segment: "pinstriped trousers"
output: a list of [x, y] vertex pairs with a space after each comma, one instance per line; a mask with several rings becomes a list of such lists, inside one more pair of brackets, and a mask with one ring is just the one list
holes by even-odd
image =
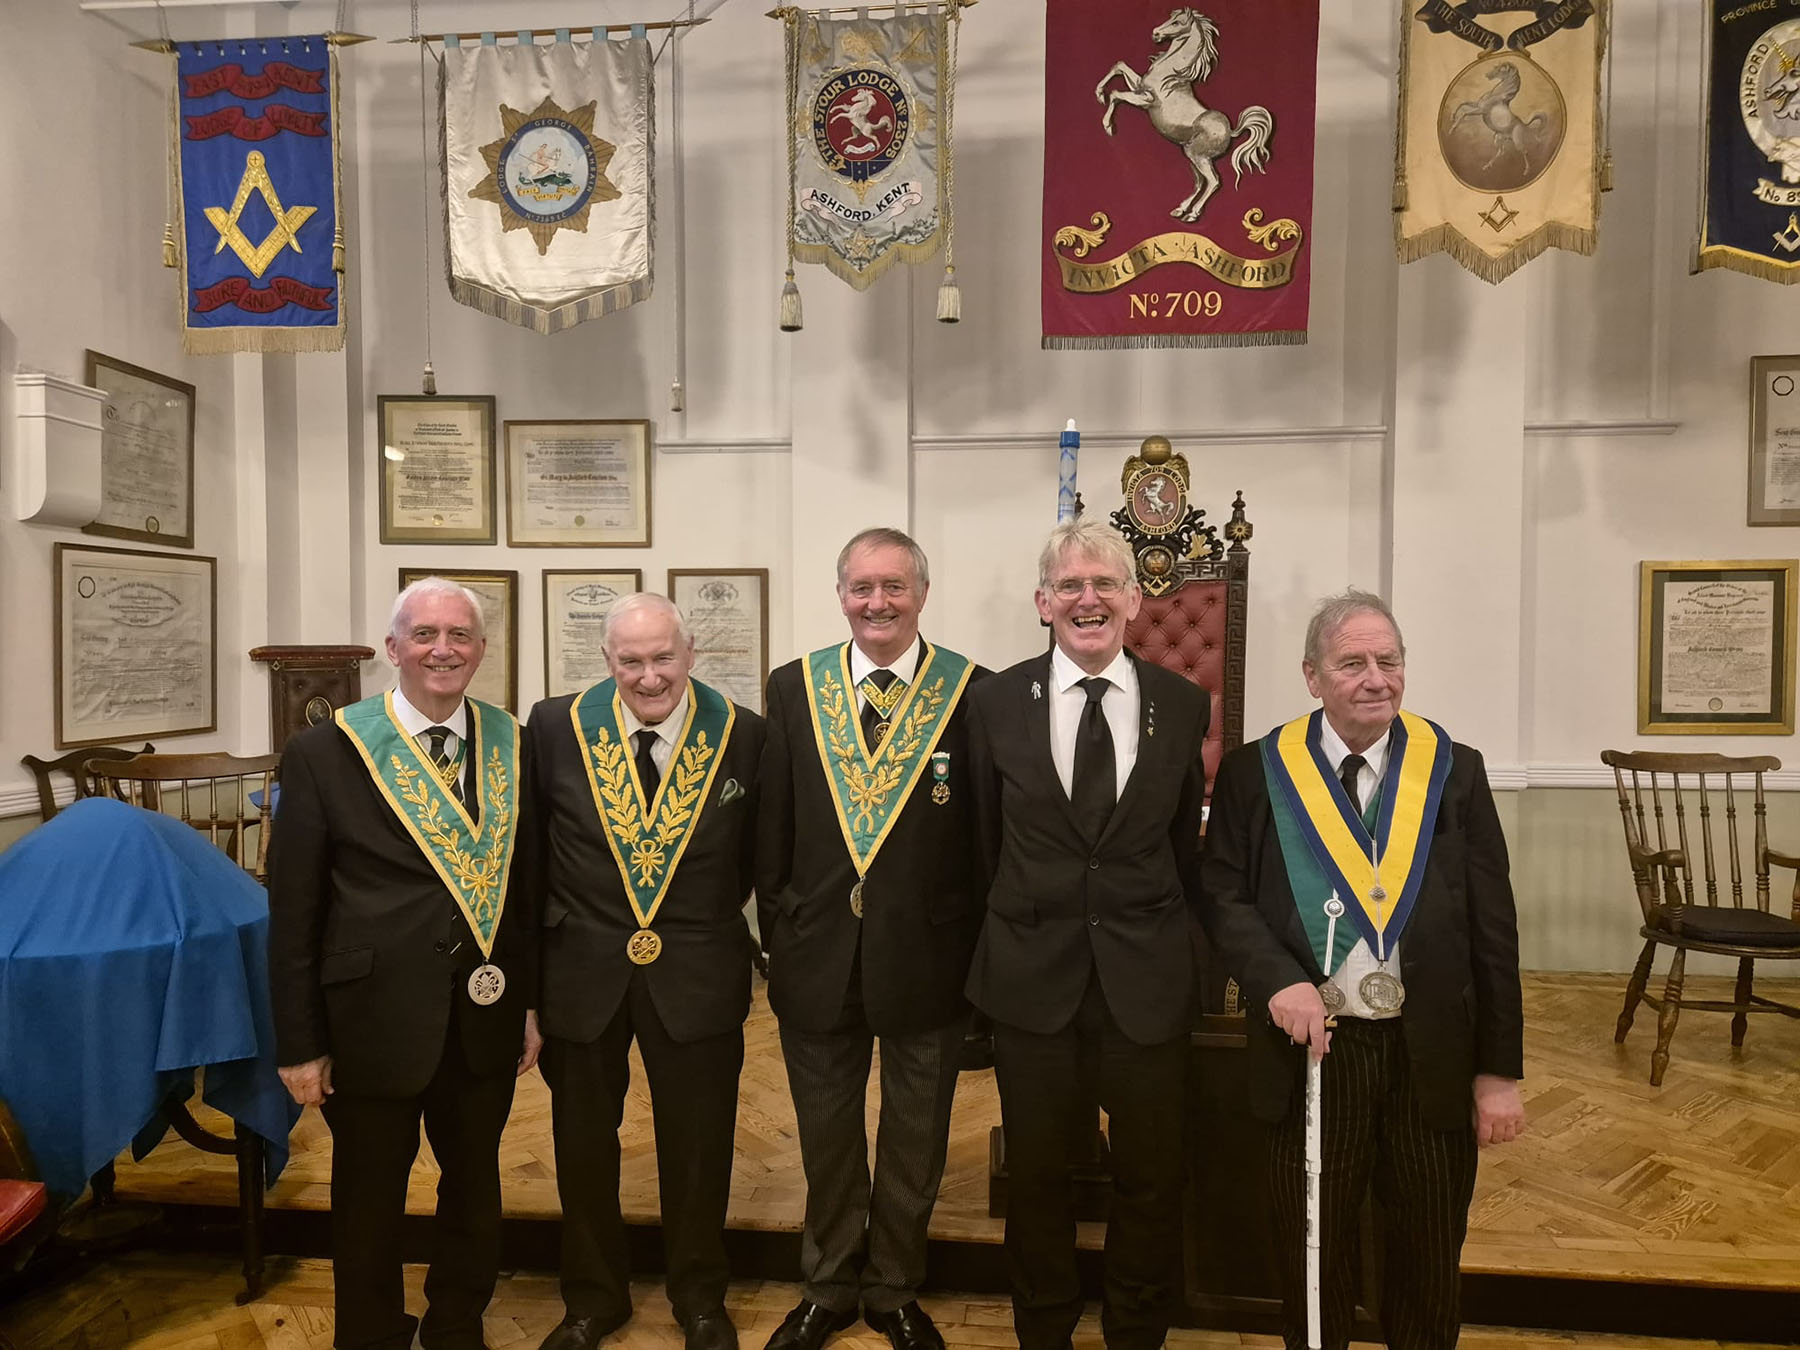
[[[1349, 1342], [1354, 1300], [1353, 1260], [1361, 1202], [1372, 1186], [1379, 1205], [1381, 1257], [1380, 1320], [1391, 1350], [1455, 1350], [1460, 1327], [1460, 1258], [1477, 1168], [1477, 1147], [1472, 1125], [1445, 1132], [1425, 1123], [1412, 1084], [1408, 1052], [1399, 1017], [1378, 1021], [1339, 1019], [1323, 1066], [1321, 1136], [1322, 1345], [1327, 1350], [1344, 1350]], [[1293, 1108], [1272, 1135], [1270, 1155], [1270, 1185], [1283, 1294], [1283, 1335], [1289, 1350], [1306, 1347], [1304, 1108], [1298, 1093]]]

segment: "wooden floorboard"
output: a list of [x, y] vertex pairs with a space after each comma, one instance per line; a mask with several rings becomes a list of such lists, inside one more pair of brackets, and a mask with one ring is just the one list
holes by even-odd
[[[241, 1285], [234, 1261], [224, 1258], [141, 1253], [123, 1257], [75, 1279], [0, 1309], [0, 1329], [22, 1350], [263, 1350], [330, 1350], [334, 1332], [331, 1273], [327, 1261], [287, 1259], [274, 1263], [270, 1288], [261, 1300], [243, 1307], [234, 1302]], [[564, 1313], [554, 1278], [536, 1273], [503, 1276], [485, 1320], [485, 1342], [495, 1350], [533, 1350]], [[1774, 1350], [1769, 1346], [1711, 1340], [1684, 1340], [1472, 1327], [1461, 1335], [1461, 1350], [1525, 1350], [1532, 1346], [1572, 1350]], [[1016, 1345], [1005, 1299], [926, 1295], [921, 1301], [937, 1322], [950, 1350], [988, 1350]], [[798, 1297], [797, 1285], [739, 1282], [732, 1285], [726, 1301], [746, 1350], [758, 1350]], [[659, 1285], [639, 1281], [633, 1285], [635, 1316], [606, 1346], [677, 1350], [683, 1341]], [[1198, 1350], [1202, 1347], [1280, 1347], [1277, 1337], [1177, 1328], [1167, 1337], [1170, 1350]], [[887, 1341], [860, 1324], [829, 1342], [831, 1350], [889, 1350]], [[1073, 1340], [1077, 1350], [1102, 1350], [1096, 1309], [1089, 1307]], [[407, 1306], [415, 1314], [423, 1310], [423, 1267], [406, 1268]]]
[[[1529, 974], [1525, 981], [1528, 1132], [1516, 1143], [1483, 1152], [1464, 1260], [1466, 1273], [1699, 1284], [1728, 1289], [1800, 1289], [1800, 1022], [1776, 1016], [1753, 1017], [1745, 1048], [1733, 1052], [1724, 1015], [1689, 1013], [1681, 1020], [1663, 1087], [1647, 1083], [1656, 1019], [1644, 1009], [1624, 1047], [1612, 1043], [1624, 975]], [[804, 1179], [775, 1025], [759, 985], [747, 1035], [729, 1225], [750, 1231], [798, 1232], [804, 1209]], [[933, 1237], [998, 1244], [1003, 1224], [987, 1217], [987, 1131], [1000, 1118], [993, 1073], [965, 1072], [958, 1085], [947, 1168], [932, 1226]], [[522, 1081], [501, 1149], [507, 1214], [552, 1219], [558, 1211], [547, 1089], [535, 1072]], [[141, 1163], [120, 1161], [118, 1187], [123, 1198], [233, 1205], [236, 1189], [231, 1163], [172, 1140]], [[657, 1220], [656, 1172], [647, 1090], [636, 1063], [622, 1130], [622, 1203], [628, 1219], [649, 1224]], [[292, 1160], [267, 1201], [273, 1208], [328, 1209], [329, 1136], [318, 1113], [308, 1110], [294, 1134]], [[412, 1212], [430, 1212], [437, 1173], [424, 1146], [408, 1195]], [[1720, 996], [1727, 982], [1694, 980], [1690, 994]], [[1775, 995], [1800, 1001], [1800, 982], [1770, 983]], [[1102, 1230], [1085, 1224], [1082, 1244], [1097, 1247]], [[868, 1109], [872, 1136], [878, 1094], [872, 1084]]]

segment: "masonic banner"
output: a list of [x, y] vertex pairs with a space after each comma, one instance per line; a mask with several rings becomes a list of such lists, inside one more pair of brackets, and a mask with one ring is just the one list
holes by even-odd
[[1402, 0], [1400, 103], [1394, 204], [1398, 255], [1406, 263], [1441, 250], [1487, 282], [1497, 284], [1548, 247], [1590, 255], [1596, 246], [1599, 203], [1606, 173], [1602, 118], [1602, 76], [1608, 33], [1607, 0]]
[[184, 242], [178, 250], [173, 233], [165, 237], [165, 264], [180, 269], [184, 349], [190, 353], [327, 351], [341, 349], [345, 332], [339, 285], [344, 264], [336, 132], [338, 79], [335, 47], [326, 35], [176, 43], [174, 206]]
[[1800, 281], [1800, 5], [1764, 0], [1708, 0], [1710, 54], [1705, 130], [1702, 137], [1704, 209], [1694, 271], [1723, 267], [1786, 284]]
[[1202, 8], [1172, 7], [1169, 0], [1048, 0], [1042, 260], [1042, 345], [1047, 348], [1238, 346], [1303, 343], [1308, 321], [1319, 0], [1208, 0]]
[[652, 289], [653, 75], [648, 40], [640, 30], [616, 41], [597, 31], [592, 41], [573, 41], [562, 32], [548, 45], [483, 42], [468, 48], [447, 36], [440, 73], [441, 139], [447, 266], [453, 298], [488, 314], [548, 335], [647, 299]]

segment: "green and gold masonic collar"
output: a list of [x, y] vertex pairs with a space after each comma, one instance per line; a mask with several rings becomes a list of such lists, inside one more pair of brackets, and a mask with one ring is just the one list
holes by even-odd
[[449, 789], [415, 739], [403, 731], [389, 692], [339, 709], [334, 720], [356, 748], [379, 791], [452, 894], [473, 931], [484, 959], [490, 956], [504, 907], [516, 835], [518, 798], [518, 724], [505, 710], [467, 698], [471, 734], [464, 749], [477, 765], [470, 789], [480, 794], [480, 818], [476, 821]]
[[[680, 860], [694, 835], [735, 721], [735, 706], [719, 692], [690, 678], [688, 714], [653, 799], [647, 801], [624, 730], [623, 707], [614, 679], [606, 679], [586, 689], [571, 703], [571, 720], [584, 757], [593, 800], [640, 928], [650, 929]], [[656, 958], [640, 954], [654, 948], [634, 948], [633, 959], [641, 964]]]
[[[1402, 710], [1391, 724], [1389, 760], [1368, 821], [1357, 814], [1321, 748], [1322, 709], [1270, 731], [1261, 743], [1265, 780], [1297, 910], [1322, 970], [1335, 969], [1360, 935], [1380, 960], [1399, 937], [1418, 899], [1451, 759], [1451, 739], [1437, 724]], [[1333, 934], [1323, 906], [1334, 893], [1354, 923]]]
[[817, 748], [846, 844], [859, 878], [865, 876], [916, 784], [920, 781], [974, 668], [968, 658], [921, 640], [921, 658], [916, 672], [890, 717], [891, 729], [872, 755], [863, 743], [850, 668], [850, 643], [816, 650], [804, 658], [803, 672]]

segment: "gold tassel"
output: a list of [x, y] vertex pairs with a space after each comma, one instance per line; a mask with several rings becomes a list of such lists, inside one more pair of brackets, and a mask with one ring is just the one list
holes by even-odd
[[788, 332], [800, 331], [803, 327], [803, 315], [800, 293], [793, 273], [790, 269], [786, 274], [786, 280], [781, 292], [779, 308], [779, 326], [781, 331]]
[[955, 278], [955, 269], [953, 265], [946, 265], [945, 276], [938, 291], [936, 317], [940, 323], [953, 324], [959, 322], [961, 317], [961, 297], [959, 288]]
[[435, 374], [432, 363], [428, 360], [424, 365], [421, 386], [423, 394], [427, 396], [435, 396], [438, 392]]
[[162, 245], [162, 263], [165, 268], [175, 268], [179, 266], [179, 259], [172, 224], [166, 222]]
[[334, 272], [341, 275], [345, 272], [345, 243], [341, 222], [335, 227], [334, 236], [332, 262], [332, 268]]
[[679, 413], [685, 411], [685, 397], [683, 383], [677, 380], [672, 382], [670, 392], [670, 411]]
[[1406, 177], [1402, 174], [1397, 176], [1394, 184], [1392, 196], [1392, 210], [1396, 212], [1402, 212], [1408, 209], [1409, 201], [1409, 193]]
[[1603, 193], [1613, 190], [1613, 158], [1609, 149], [1603, 157], [1600, 173], [1600, 189]]

